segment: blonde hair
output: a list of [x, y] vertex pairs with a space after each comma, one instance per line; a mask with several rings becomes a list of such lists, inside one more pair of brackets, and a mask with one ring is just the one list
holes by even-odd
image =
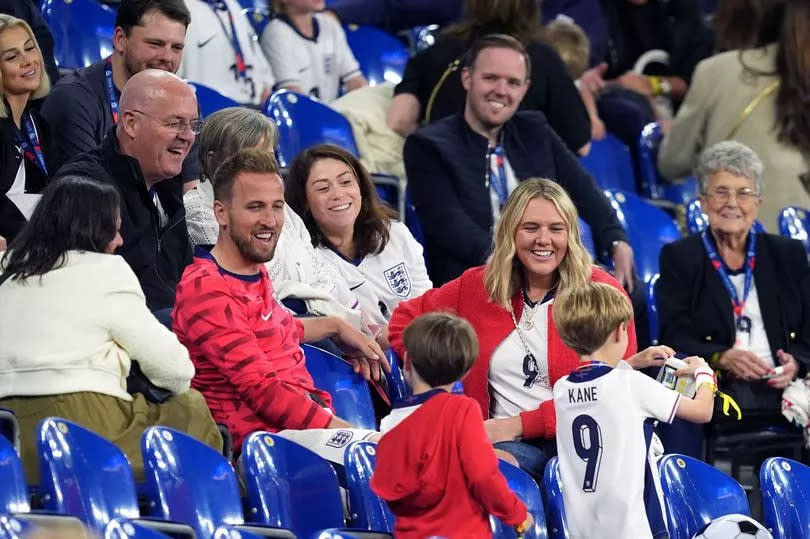
[[605, 344], [611, 334], [620, 324], [630, 322], [633, 317], [633, 310], [629, 299], [618, 289], [605, 283], [589, 282], [582, 286], [571, 288], [561, 293], [555, 298], [552, 313], [555, 326], [564, 344], [575, 351], [581, 356], [591, 354]]
[[454, 314], [447, 312], [431, 312], [417, 317], [404, 329], [403, 338], [408, 361], [422, 380], [432, 387], [436, 387], [452, 383], [459, 380], [469, 371], [478, 355], [479, 349], [477, 335], [468, 321]]
[[570, 76], [574, 79], [579, 79], [589, 66], [590, 44], [589, 39], [581, 27], [567, 17], [559, 17], [544, 27], [544, 36], [546, 40], [557, 52], [563, 61]]
[[[17, 18], [7, 14], [0, 14], [0, 34], [14, 27], [22, 27], [27, 33], [29, 37], [33, 42], [40, 59], [40, 85], [29, 97], [29, 102], [35, 99], [39, 99], [47, 95], [51, 86], [50, 80], [45, 69], [45, 64], [40, 47], [29, 24], [23, 20]], [[0, 100], [0, 118], [6, 118], [9, 114], [8, 108], [2, 100]], [[0, 91], [5, 98], [5, 92], [2, 77], [2, 73], [0, 70]]]
[[485, 270], [484, 284], [491, 300], [511, 312], [512, 308], [511, 300], [521, 287], [523, 268], [516, 254], [515, 236], [528, 204], [534, 199], [543, 198], [553, 203], [566, 225], [568, 233], [567, 252], [557, 270], [559, 275], [559, 290], [582, 285], [590, 281], [592, 264], [591, 259], [582, 242], [580, 235], [577, 210], [564, 188], [552, 180], [535, 178], [522, 181], [511, 194], [504, 207], [495, 232], [493, 252]]

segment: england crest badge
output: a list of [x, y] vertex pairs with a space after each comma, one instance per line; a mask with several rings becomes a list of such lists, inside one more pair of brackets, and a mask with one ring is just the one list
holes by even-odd
[[411, 289], [411, 283], [404, 262], [402, 262], [384, 271], [384, 275], [389, 286], [396, 295], [404, 298], [409, 296]]

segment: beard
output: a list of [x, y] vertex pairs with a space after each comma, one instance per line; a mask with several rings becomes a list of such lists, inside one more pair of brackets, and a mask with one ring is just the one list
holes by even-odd
[[[139, 61], [131, 55], [133, 54], [125, 53], [123, 55], [123, 62], [126, 70], [129, 76], [128, 78], [151, 67], [147, 64]], [[167, 66], [161, 65], [160, 67], [156, 67], [153, 69], [160, 69], [173, 73], [176, 72], [172, 70]]]
[[270, 261], [274, 256], [278, 240], [278, 232], [276, 232], [274, 237], [275, 241], [272, 245], [268, 252], [263, 252], [255, 248], [251, 243], [250, 236], [245, 237], [239, 236], [233, 233], [233, 228], [229, 232], [230, 237], [240, 253], [244, 258], [254, 263], [263, 264]]

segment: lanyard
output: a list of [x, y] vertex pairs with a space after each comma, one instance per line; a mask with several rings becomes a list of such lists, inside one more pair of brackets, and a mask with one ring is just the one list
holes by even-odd
[[48, 173], [44, 157], [37, 133], [30, 112], [22, 115], [21, 123], [22, 131], [17, 130], [17, 140], [23, 151], [24, 157], [35, 164], [47, 177]]
[[223, 11], [227, 14], [230, 28], [230, 38], [235, 56], [235, 62], [234, 66], [236, 73], [238, 79], [247, 79], [247, 69], [241, 47], [238, 38], [233, 16], [228, 8], [227, 4], [221, 0], [207, 0], [208, 4], [214, 11], [216, 18], [225, 34], [229, 36], [227, 28], [222, 20], [221, 20], [217, 11]]
[[715, 247], [709, 239], [707, 229], [701, 235], [707, 253], [714, 267], [719, 274], [731, 298], [734, 312], [736, 317], [740, 318], [750, 290], [755, 264], [755, 253], [756, 233], [753, 227], [749, 232], [746, 255], [744, 266], [745, 272], [743, 295], [741, 299], [737, 296], [737, 291], [730, 279], [724, 263], [720, 258]]
[[504, 152], [502, 144], [497, 144], [494, 149], [489, 149], [488, 158], [490, 183], [499, 199], [501, 207], [506, 203], [509, 194], [508, 192], [507, 179], [504, 161]]
[[105, 86], [108, 102], [110, 105], [114, 125], [117, 125], [119, 118], [119, 112], [118, 93], [114, 85], [111, 61], [111, 57], [108, 57], [105, 68]]

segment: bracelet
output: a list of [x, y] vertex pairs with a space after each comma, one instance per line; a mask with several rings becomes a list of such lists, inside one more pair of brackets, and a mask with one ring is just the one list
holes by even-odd
[[656, 76], [647, 76], [648, 80], [652, 88], [652, 92], [653, 96], [657, 97], [661, 95], [661, 81], [660, 77]]

